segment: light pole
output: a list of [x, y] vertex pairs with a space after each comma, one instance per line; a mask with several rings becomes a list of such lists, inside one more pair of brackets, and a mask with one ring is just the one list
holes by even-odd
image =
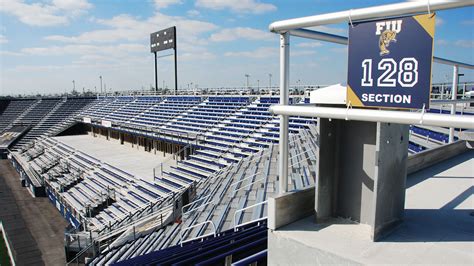
[[102, 76], [101, 75], [99, 76], [100, 80], [100, 91], [102, 94]]
[[269, 78], [269, 90], [271, 90], [271, 87], [272, 83], [271, 85], [272, 74], [270, 73], [268, 74]]
[[259, 80], [257, 80], [257, 88], [259, 92]]
[[245, 74], [246, 80], [247, 88], [249, 88], [249, 79], [250, 75], [249, 74]]
[[73, 86], [73, 93], [75, 90], [75, 80], [72, 80]]

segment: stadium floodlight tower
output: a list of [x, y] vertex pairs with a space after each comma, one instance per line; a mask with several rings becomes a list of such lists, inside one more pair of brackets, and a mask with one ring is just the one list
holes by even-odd
[[[176, 26], [174, 26], [169, 28], [158, 31], [150, 34], [150, 48], [152, 53], [154, 53], [155, 67], [155, 90], [158, 90], [157, 62], [158, 57], [157, 53], [164, 50], [173, 49], [174, 51], [174, 63], [175, 85], [175, 94], [177, 95], [178, 84], [177, 71], [177, 49]], [[170, 55], [164, 55], [160, 57], [165, 57]]]
[[[450, 0], [428, 0], [391, 4], [278, 21], [271, 24], [269, 30], [280, 35], [280, 104], [270, 107], [270, 112], [280, 116], [279, 153], [279, 195], [268, 200], [268, 228], [274, 230], [314, 214], [317, 223], [331, 225], [340, 222], [340, 217], [351, 223], [364, 225], [364, 237], [377, 241], [389, 233], [403, 220], [407, 170], [408, 125], [420, 125], [459, 128], [474, 128], [473, 118], [461, 116], [427, 113], [430, 101], [432, 62], [454, 65], [456, 70], [459, 65], [471, 69], [472, 65], [433, 57], [433, 43], [435, 27], [435, 11], [470, 6], [474, 5], [472, 1]], [[343, 88], [343, 97], [337, 102], [319, 102], [309, 106], [289, 105], [290, 36], [299, 37], [348, 45], [348, 38], [315, 31], [309, 28], [337, 23], [348, 23], [349, 35], [349, 52], [347, 86]], [[317, 150], [316, 187], [300, 191], [288, 191], [289, 133], [289, 116], [318, 117], [316, 137]], [[280, 249], [280, 237], [273, 248], [269, 243], [269, 257], [285, 260], [285, 248]], [[321, 263], [337, 263], [325, 253], [319, 256]], [[302, 252], [288, 258], [307, 262], [308, 257]], [[326, 226], [313, 230], [320, 238]], [[390, 79], [386, 79], [386, 69], [394, 70]], [[457, 71], [454, 72], [454, 87], [457, 85]], [[332, 239], [325, 239], [322, 246]], [[279, 235], [270, 234], [269, 239]], [[321, 99], [326, 95], [319, 95]]]

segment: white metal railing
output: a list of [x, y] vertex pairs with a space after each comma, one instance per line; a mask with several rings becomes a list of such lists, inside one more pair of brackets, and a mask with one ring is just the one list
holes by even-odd
[[381, 110], [363, 109], [341, 108], [327, 107], [297, 106], [275, 105], [270, 107], [270, 112], [281, 115], [290, 116], [298, 116], [317, 117], [333, 119], [354, 120], [376, 122], [383, 122], [405, 124], [434, 126], [463, 128], [474, 129], [474, 118], [469, 116], [459, 116], [444, 114], [437, 114], [422, 112], [391, 111]]
[[[185, 208], [195, 204], [198, 202], [199, 202], [208, 198], [213, 195], [209, 195], [207, 196], [206, 196], [202, 198], [198, 199], [183, 206], [182, 207], [182, 213], [185, 213]], [[195, 210], [193, 209], [189, 210], [187, 211], [190, 211]]]
[[449, 9], [473, 5], [473, 1], [459, 0], [452, 0], [448, 1], [444, 0], [426, 0], [424, 1], [415, 1], [369, 7], [367, 8], [353, 9], [337, 12], [323, 14], [280, 21], [270, 24], [269, 29], [273, 32], [283, 32], [294, 29], [311, 27], [330, 24], [334, 24], [352, 21], [373, 19], [378, 18], [398, 16], [409, 14], [427, 12], [431, 12], [439, 10]]
[[[213, 221], [209, 220], [202, 222], [185, 228], [180, 230], [180, 246], [183, 246], [183, 242], [184, 243], [199, 239], [209, 236], [213, 235], [215, 238], [216, 234], [216, 227]], [[191, 229], [192, 229], [199, 226], [206, 225], [204, 224], [209, 224], [212, 226], [213, 230], [213, 232], [200, 236], [185, 240], [184, 242], [183, 240], [183, 234]]]
[[195, 211], [203, 208], [209, 205], [214, 204], [216, 203], [212, 200], [208, 202], [200, 205], [199, 206], [187, 211], [188, 212], [183, 212], [182, 215], [182, 222], [184, 225], [185, 219], [185, 215], [186, 215]]
[[237, 221], [237, 214], [249, 209], [251, 209], [258, 206], [267, 204], [268, 202], [269, 201], [264, 201], [246, 207], [235, 211], [234, 216], [234, 231], [238, 231], [238, 228], [251, 223], [262, 220], [267, 219], [267, 216], [261, 217], [257, 219], [253, 220], [243, 223], [239, 223], [239, 221]]
[[[258, 174], [262, 174], [265, 170], [266, 169], [263, 169], [243, 179], [237, 181], [231, 184], [230, 187], [237, 186], [235, 185], [239, 184], [245, 180], [257, 176]], [[266, 177], [264, 177], [255, 180], [249, 183], [244, 186], [242, 186], [239, 188], [235, 188], [234, 191], [239, 191], [242, 189], [252, 185], [258, 182], [266, 179]], [[305, 154], [309, 152], [309, 149], [295, 155], [291, 157], [289, 157], [289, 161], [290, 160], [303, 154]], [[300, 163], [302, 161], [298, 161], [288, 166], [290, 168]], [[315, 157], [315, 154], [305, 157], [305, 159], [309, 159]], [[291, 142], [289, 143], [293, 143], [297, 141], [298, 140], [295, 140]], [[264, 155], [257, 157], [258, 158], [262, 158], [263, 156]]]
[[[175, 205], [168, 205], [168, 206], [161, 208], [158, 212], [154, 212], [147, 215], [143, 216], [138, 220], [136, 220], [131, 223], [124, 224], [124, 225], [106, 233], [107, 234], [99, 235], [97, 239], [94, 239], [94, 241], [99, 241], [99, 242], [109, 238], [127, 229], [137, 225], [144, 221], [145, 220], [156, 216], [157, 218], [160, 214], [162, 216], [171, 213], [174, 206]], [[160, 225], [163, 221], [163, 219], [160, 219]]]

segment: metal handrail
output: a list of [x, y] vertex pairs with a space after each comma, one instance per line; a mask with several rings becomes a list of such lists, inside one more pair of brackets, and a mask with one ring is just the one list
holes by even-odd
[[[196, 203], [210, 197], [212, 195], [209, 195], [204, 197], [191, 202], [183, 206], [182, 207], [182, 213], [185, 213], [184, 209], [187, 207]], [[190, 211], [189, 209], [188, 211]]]
[[[243, 208], [235, 211], [234, 216], [234, 231], [238, 231], [237, 228], [244, 225], [244, 224], [240, 224], [237, 220], [237, 214], [244, 211], [258, 206], [263, 205], [268, 203], [268, 201], [266, 200]], [[266, 216], [264, 217], [259, 218], [259, 220], [265, 219], [268, 217]], [[245, 224], [252, 223], [250, 222], [254, 222], [257, 220], [252, 220], [254, 221], [246, 222]]]
[[195, 211], [199, 209], [201, 209], [211, 204], [214, 204], [215, 206], [215, 202], [214, 201], [210, 201], [197, 207], [187, 211], [188, 212], [182, 213], [182, 223], [184, 223], [184, 221], [185, 215], [186, 215]]
[[424, 1], [406, 2], [364, 8], [354, 9], [318, 15], [298, 18], [274, 22], [269, 27], [270, 31], [275, 32], [283, 32], [294, 29], [311, 27], [352, 21], [373, 19], [383, 17], [392, 17], [416, 13], [441, 10], [468, 6], [472, 5], [473, 2], [461, 0], [453, 0], [449, 1], [443, 0], [428, 0]]
[[[166, 196], [160, 198], [154, 202], [149, 202], [151, 203], [141, 205], [136, 208], [135, 207], [135, 212], [132, 214], [126, 214], [119, 216], [116, 217], [116, 221], [111, 226], [121, 222], [125, 219], [129, 217], [133, 217], [137, 215], [138, 213], [143, 211], [149, 208], [153, 208], [155, 205], [163, 203], [171, 199], [171, 196], [178, 194], [185, 191], [185, 189], [182, 189], [177, 192], [170, 192], [166, 194]], [[106, 225], [101, 231], [100, 229], [98, 233], [100, 233], [108, 227]]]
[[[250, 178], [254, 177], [259, 174], [263, 172], [264, 171], [259, 171], [243, 179], [237, 181], [231, 184], [230, 187], [234, 186]], [[261, 178], [256, 180], [251, 183], [237, 189], [234, 190], [237, 191], [238, 191], [243, 188], [250, 185], [255, 183], [265, 178]], [[306, 150], [302, 152], [295, 155], [291, 157], [288, 158], [291, 159], [300, 155], [308, 153], [309, 150]], [[291, 167], [295, 165], [301, 161], [297, 161], [297, 162], [291, 165], [288, 166]], [[263, 154], [256, 159], [258, 159], [263, 157], [264, 156]], [[293, 143], [297, 141], [295, 140], [295, 141], [290, 142], [288, 143]], [[310, 158], [313, 156], [308, 156], [310, 157], [306, 157], [306, 158]], [[268, 154], [270, 154], [269, 152]]]
[[159, 212], [154, 212], [146, 216], [142, 217], [140, 217], [140, 220], [129, 223], [122, 226], [106, 233], [107, 234], [97, 236], [95, 240], [93, 241], [102, 241], [99, 239], [106, 239], [118, 233], [122, 230], [129, 228], [136, 225], [146, 219], [160, 214], [164, 214], [169, 212], [172, 211], [172, 210], [174, 206], [173, 205], [169, 205], [169, 206], [162, 208], [161, 208]]
[[[182, 247], [184, 243], [198, 239], [199, 239], [212, 235], [215, 237], [216, 235], [216, 227], [213, 221], [209, 220], [193, 225], [180, 230], [180, 246]], [[211, 233], [197, 237], [192, 238], [185, 241], [183, 241], [183, 233], [186, 232], [191, 229], [206, 224], [211, 224], [213, 228], [213, 233]]]
[[472, 117], [468, 117], [456, 115], [438, 114], [422, 112], [391, 111], [383, 110], [378, 110], [360, 109], [325, 107], [302, 106], [280, 105], [275, 105], [270, 107], [270, 111], [275, 114], [284, 115], [295, 115], [326, 118], [334, 119], [355, 120], [374, 122], [383, 122], [418, 125], [424, 125], [446, 127], [467, 128], [474, 129], [474, 122]]

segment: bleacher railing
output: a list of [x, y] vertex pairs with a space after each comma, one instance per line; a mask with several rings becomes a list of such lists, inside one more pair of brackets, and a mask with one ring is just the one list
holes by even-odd
[[[209, 220], [202, 222], [185, 228], [180, 231], [180, 246], [183, 246], [184, 243], [199, 239], [205, 238], [205, 237], [213, 235], [215, 238], [216, 234], [216, 227], [213, 221]], [[184, 240], [183, 239], [183, 234], [188, 231], [194, 228], [199, 226], [206, 225], [206, 224], [210, 224], [212, 227], [213, 231], [210, 233], [195, 237], [190, 239]]]
[[237, 214], [238, 214], [245, 211], [263, 205], [265, 205], [269, 202], [267, 200], [260, 202], [237, 210], [236, 210], [234, 214], [233, 221], [234, 227], [233, 225], [234, 231], [238, 231], [238, 228], [244, 226], [248, 224], [254, 223], [258, 221], [266, 220], [269, 217], [265, 216], [255, 219], [243, 223], [239, 223], [241, 222], [237, 220]]

